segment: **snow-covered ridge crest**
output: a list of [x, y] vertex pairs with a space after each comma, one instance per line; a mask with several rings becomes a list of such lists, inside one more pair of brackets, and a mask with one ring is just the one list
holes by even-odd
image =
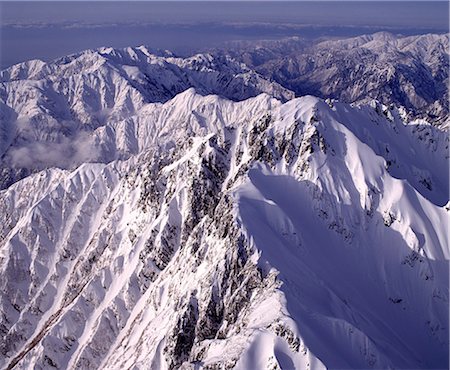
[[229, 56], [214, 55], [209, 53], [199, 54], [187, 58], [176, 57], [168, 51], [153, 51], [144, 46], [134, 48], [130, 47], [122, 49], [104, 48], [86, 51], [61, 58], [47, 63], [37, 60], [21, 63], [8, 68], [0, 72], [1, 81], [5, 83], [16, 81], [33, 81], [48, 80], [53, 81], [74, 77], [80, 75], [95, 75], [90, 78], [105, 76], [105, 69], [110, 69], [117, 73], [116, 79], [124, 78], [129, 85], [140, 91], [147, 102], [166, 101], [187, 88], [195, 87], [199, 93], [219, 93], [223, 96], [233, 100], [242, 100], [262, 92], [270, 92], [274, 97], [286, 100], [293, 97], [293, 93], [274, 82], [269, 82], [242, 63], [239, 63]]
[[297, 96], [311, 94], [325, 98], [333, 98], [346, 103], [365, 102], [375, 99], [386, 105], [401, 106], [405, 108], [409, 120], [420, 118], [432, 122], [437, 126], [444, 128], [449, 126], [450, 122], [448, 105], [449, 65], [449, 34], [432, 34], [409, 36], [396, 35], [386, 32], [379, 32], [350, 38], [312, 42], [307, 40], [290, 38], [286, 40], [266, 41], [232, 46], [226, 51], [237, 59], [242, 61], [262, 75], [274, 80], [295, 92]]
[[[71, 55], [48, 63], [33, 61], [19, 64], [1, 72], [0, 99], [0, 175], [0, 188], [4, 188], [33, 172], [49, 167], [72, 168], [84, 162], [107, 162], [117, 159], [125, 159], [142, 148], [131, 132], [142, 114], [157, 108], [150, 102], [165, 102], [192, 86], [201, 95], [216, 94], [234, 100], [243, 100], [263, 92], [283, 101], [293, 98], [293, 93], [272, 80], [277, 80], [299, 92], [305, 91], [323, 96], [335, 96], [338, 92], [326, 90], [333, 86], [343, 89], [338, 98], [348, 102], [357, 101], [360, 105], [371, 104], [374, 97], [384, 102], [386, 106], [405, 105], [407, 109], [401, 108], [401, 119], [408, 122], [429, 113], [428, 122], [439, 122], [441, 128], [445, 127], [448, 117], [446, 104], [448, 73], [448, 37], [444, 35], [413, 36], [404, 38], [385, 33], [378, 33], [332, 42], [323, 42], [309, 48], [303, 44], [304, 40], [271, 43], [239, 55], [235, 53], [236, 60], [223, 53], [205, 53], [186, 58], [178, 58], [168, 51], [152, 50], [144, 46], [124, 49], [102, 48]], [[291, 79], [308, 86], [318, 86], [321, 90], [297, 89], [289, 83]], [[290, 55], [286, 65], [276, 64], [277, 55]], [[245, 60], [261, 73], [255, 72], [237, 60]], [[405, 60], [404, 69], [398, 71], [397, 60]], [[330, 62], [338, 69], [330, 76]], [[267, 64], [258, 62], [259, 58], [268, 59]], [[423, 89], [427, 86], [436, 86], [428, 92]], [[305, 69], [308, 82], [303, 81]], [[330, 60], [330, 50], [336, 50]], [[363, 65], [374, 70], [364, 70]], [[366, 63], [365, 59], [377, 61]]]
[[190, 89], [165, 102], [145, 105], [135, 114], [106, 133], [123, 131], [121, 145], [132, 153], [124, 160], [85, 164], [72, 171], [50, 169], [31, 175], [0, 192], [0, 214], [8, 216], [0, 226], [1, 330], [0, 364], [4, 367], [80, 367], [88, 369], [209, 367], [238, 368], [440, 368], [448, 366], [448, 212], [443, 206], [448, 200], [447, 137], [440, 131], [418, 123], [405, 126], [396, 110], [381, 106], [354, 107], [309, 96], [283, 103], [264, 94], [237, 103], [217, 96], [203, 96]]
[[[60, 123], [55, 121], [52, 126], [36, 125], [34, 135], [39, 135], [34, 143], [30, 141], [28, 129], [24, 129], [24, 138], [20, 133], [4, 156], [3, 162], [5, 175], [12, 172], [7, 166], [9, 160], [19, 168], [45, 168], [53, 166], [64, 168], [73, 168], [84, 162], [99, 162], [106, 163], [118, 159], [125, 159], [158, 145], [164, 150], [171, 147], [179, 140], [187, 136], [195, 136], [220, 131], [227, 122], [244, 122], [264, 110], [279, 107], [281, 103], [266, 93], [234, 104], [230, 101], [216, 95], [202, 96], [194, 88], [190, 88], [164, 104], [156, 103], [145, 104], [133, 114], [117, 121], [109, 120], [95, 129], [77, 132], [70, 125], [68, 130], [60, 131]], [[448, 200], [448, 137], [445, 133], [424, 122], [419, 121], [406, 125], [401, 111], [375, 103], [369, 106], [352, 106], [329, 101], [326, 105], [323, 101], [320, 105], [332, 115], [339, 115], [338, 119], [351, 125], [349, 129], [386, 161], [386, 166], [391, 174], [402, 179], [406, 179], [422, 194], [437, 204], [445, 204]], [[428, 163], [435, 163], [431, 168]], [[403, 144], [399, 146], [400, 137]]]
[[167, 101], [192, 86], [201, 95], [218, 94], [232, 100], [242, 100], [265, 92], [283, 101], [293, 98], [293, 93], [274, 82], [266, 80], [243, 64], [235, 61], [229, 57], [213, 56], [209, 54], [197, 55], [187, 58], [177, 58], [168, 52], [153, 52], [144, 47], [119, 49], [105, 48], [86, 51], [49, 62], [31, 61], [13, 66], [0, 72], [0, 111], [2, 124], [0, 128], [1, 189], [34, 171], [53, 166], [69, 168], [87, 161], [107, 162], [124, 156], [111, 140], [111, 127], [123, 125], [130, 126], [135, 116], [139, 116], [148, 104]]

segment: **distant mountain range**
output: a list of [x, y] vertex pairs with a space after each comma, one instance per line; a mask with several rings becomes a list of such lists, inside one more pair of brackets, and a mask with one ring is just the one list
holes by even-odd
[[308, 94], [324, 98], [333, 98], [346, 103], [363, 102], [375, 99], [387, 105], [402, 106], [407, 110], [409, 119], [420, 118], [448, 127], [449, 123], [448, 87], [449, 83], [449, 36], [432, 34], [416, 36], [398, 37], [386, 32], [339, 40], [329, 40], [312, 43], [302, 39], [294, 38], [278, 41], [270, 41], [255, 43], [235, 43], [227, 52], [243, 62], [265, 77], [275, 81], [295, 92], [298, 97]]

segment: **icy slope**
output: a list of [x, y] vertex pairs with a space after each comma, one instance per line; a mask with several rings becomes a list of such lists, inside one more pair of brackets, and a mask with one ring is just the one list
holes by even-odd
[[[293, 93], [274, 82], [266, 80], [243, 64], [237, 62], [229, 57], [213, 56], [209, 54], [199, 54], [185, 59], [175, 57], [168, 52], [152, 54], [146, 47], [122, 49], [103, 48], [96, 50], [90, 50], [46, 63], [36, 60], [18, 64], [0, 72], [0, 159], [0, 190], [32, 172], [54, 166], [71, 169], [80, 164], [89, 161], [109, 162], [127, 155], [114, 146], [114, 128], [118, 125], [132, 125], [133, 116], [149, 103], [164, 102], [193, 86], [202, 95], [217, 94], [233, 100], [242, 100], [264, 92], [284, 101], [293, 97]], [[122, 141], [128, 140], [123, 136]]]
[[[448, 210], [443, 207], [448, 197], [447, 136], [440, 131], [429, 131], [420, 122], [407, 126], [385, 107], [354, 108], [344, 104], [331, 105], [309, 96], [282, 104], [266, 95], [235, 103], [215, 96], [202, 97], [190, 89], [164, 104], [148, 106], [127, 134], [136, 151], [128, 160], [101, 164], [85, 164], [73, 171], [50, 169], [34, 174], [0, 192], [0, 213], [5, 220], [0, 226], [1, 333], [0, 366], [7, 368], [151, 368], [317, 368], [448, 368]], [[432, 186], [422, 184], [424, 175]]]

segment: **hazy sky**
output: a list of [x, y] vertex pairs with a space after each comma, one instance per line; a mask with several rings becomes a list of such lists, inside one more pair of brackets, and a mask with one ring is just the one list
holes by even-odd
[[26, 2], [22, 1], [0, 2], [1, 17], [0, 36], [1, 46], [0, 63], [2, 68], [18, 62], [34, 58], [49, 59], [80, 51], [84, 49], [105, 46], [123, 47], [145, 44], [155, 48], [170, 49], [178, 53], [187, 53], [204, 48], [218, 46], [225, 41], [243, 39], [273, 39], [290, 36], [312, 37], [325, 36], [349, 36], [386, 30], [394, 33], [411, 34], [448, 31], [448, 2], [392, 1], [289, 1], [244, 2], [211, 0], [203, 2], [146, 1], [134, 2], [107, 1], [95, 2], [78, 1]]

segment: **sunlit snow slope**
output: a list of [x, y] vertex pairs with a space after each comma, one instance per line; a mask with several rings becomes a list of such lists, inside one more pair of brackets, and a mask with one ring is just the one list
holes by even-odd
[[141, 141], [146, 138], [135, 135], [129, 138], [127, 131], [132, 130], [140, 116], [154, 113], [144, 109], [148, 103], [166, 102], [178, 94], [193, 86], [200, 95], [217, 94], [232, 100], [242, 100], [265, 92], [276, 98], [285, 101], [293, 97], [293, 93], [276, 83], [267, 80], [244, 65], [227, 56], [214, 56], [208, 53], [195, 55], [188, 58], [178, 58], [167, 52], [158, 52], [142, 47], [120, 49], [104, 48], [89, 50], [45, 63], [38, 59], [18, 64], [0, 72], [0, 190], [31, 173], [53, 166], [61, 168], [72, 169], [85, 162], [109, 162], [116, 159], [125, 159], [141, 150]]
[[419, 120], [405, 125], [397, 111], [376, 104], [359, 108], [306, 96], [282, 103], [264, 94], [239, 102], [198, 94], [192, 88], [163, 103], [144, 103], [132, 117], [110, 130], [122, 130], [123, 146], [134, 148], [127, 159], [103, 163], [86, 163], [73, 170], [47, 169], [27, 177], [0, 192], [0, 318], [0, 366], [4, 368], [158, 369], [189, 368], [285, 369], [358, 368], [448, 368], [449, 345], [448, 294], [448, 135]]

